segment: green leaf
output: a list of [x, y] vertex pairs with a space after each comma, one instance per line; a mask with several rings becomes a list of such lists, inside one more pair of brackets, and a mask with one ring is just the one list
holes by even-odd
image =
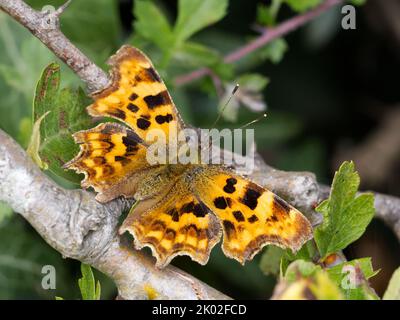
[[257, 6], [257, 20], [256, 18], [257, 23], [262, 25], [269, 26], [273, 26], [275, 23], [275, 17], [272, 13], [269, 6], [261, 3]]
[[385, 293], [384, 292], [383, 300], [400, 300], [400, 268], [398, 268], [393, 274], [388, 286], [388, 287]]
[[283, 1], [284, 0], [272, 0], [272, 3], [268, 6], [263, 4], [259, 4], [257, 8], [257, 23], [267, 26], [271, 26], [275, 25], [276, 21], [276, 18], [280, 8]]
[[166, 17], [156, 5], [151, 1], [145, 1], [141, 0], [139, 1], [135, 1], [134, 12], [136, 19], [134, 24], [135, 30], [138, 33], [144, 38], [156, 44], [160, 48], [164, 50], [171, 46], [172, 38], [172, 32], [171, 27]]
[[323, 269], [321, 267], [311, 262], [299, 259], [291, 263], [288, 267], [286, 271], [285, 276], [286, 281], [290, 282], [294, 282], [299, 276], [304, 277], [310, 277], [316, 272]]
[[271, 275], [278, 276], [280, 272], [280, 266], [282, 257], [283, 258], [285, 251], [279, 247], [273, 246], [272, 245], [267, 247], [261, 258], [260, 264], [259, 265], [262, 272], [266, 275]]
[[344, 162], [336, 173], [332, 185], [331, 193], [329, 199], [321, 203], [315, 210], [323, 214], [324, 219], [323, 223], [315, 229], [314, 237], [322, 259], [326, 257], [330, 254], [343, 249], [356, 240], [359, 239], [374, 216], [374, 196], [371, 194], [363, 194], [356, 197], [356, 193], [359, 186], [360, 180], [358, 174], [354, 170], [354, 162]]
[[91, 127], [93, 124], [91, 119], [86, 112], [85, 107], [90, 103], [82, 89], [73, 90], [68, 88], [60, 90], [60, 69], [58, 64], [51, 63], [43, 72], [36, 89], [33, 114], [35, 124], [45, 113], [49, 113], [42, 121], [40, 127], [40, 146], [38, 152], [41, 161], [47, 164], [50, 171], [56, 175], [76, 184], [80, 183], [81, 177], [70, 170], [66, 171], [62, 167], [65, 163], [75, 156], [79, 150], [72, 137], [72, 133]]
[[226, 13], [229, 0], [179, 0], [178, 7], [178, 17], [173, 31], [177, 41], [177, 43], [181, 43], [190, 37], [195, 33], [200, 30], [218, 21], [224, 17]]
[[55, 300], [64, 300], [64, 298], [57, 296], [55, 296]]
[[82, 278], [78, 279], [78, 283], [81, 293], [83, 301], [84, 300], [99, 300], [100, 298], [100, 291], [101, 291], [99, 282], [97, 282], [97, 286], [95, 286], [95, 281], [93, 273], [91, 268], [89, 265], [82, 263], [81, 266]]
[[287, 250], [285, 251], [286, 255], [286, 258], [291, 261], [294, 261], [299, 259], [307, 261], [312, 261], [316, 254], [316, 249], [313, 240], [309, 240], [311, 241], [306, 242], [299, 251], [294, 254], [291, 250]]
[[323, 1], [321, 0], [285, 0], [286, 3], [294, 10], [298, 12], [303, 12], [309, 9], [311, 9], [315, 7], [321, 3]]
[[230, 79], [234, 78], [234, 66], [231, 64], [224, 63], [220, 63], [213, 67], [213, 70], [216, 74], [218, 76], [222, 79], [220, 80], [232, 80]]

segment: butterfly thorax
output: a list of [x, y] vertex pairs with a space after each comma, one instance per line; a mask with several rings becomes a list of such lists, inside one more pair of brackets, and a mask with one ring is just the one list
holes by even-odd
[[153, 170], [143, 177], [143, 179], [138, 183], [137, 191], [134, 196], [135, 199], [140, 200], [146, 199], [154, 197], [158, 197], [172, 190], [179, 192], [181, 190], [176, 190], [178, 184], [180, 185], [185, 184], [186, 188], [185, 192], [191, 190], [193, 185], [198, 182], [207, 178], [207, 172], [212, 172], [212, 167], [218, 167], [216, 166], [208, 166], [200, 164], [168, 164], [160, 167], [156, 170]]
[[157, 196], [158, 197], [163, 194], [171, 190], [174, 186], [178, 180], [184, 178], [193, 166], [189, 164], [188, 165], [176, 164], [168, 164], [159, 166], [159, 168], [155, 169], [154, 168], [144, 176], [138, 184], [137, 191], [133, 197], [138, 200], [146, 199]]

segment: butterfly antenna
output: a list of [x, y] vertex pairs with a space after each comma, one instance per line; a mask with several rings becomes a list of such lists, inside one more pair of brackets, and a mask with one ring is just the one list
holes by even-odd
[[231, 94], [226, 102], [220, 110], [218, 115], [216, 119], [211, 128], [214, 128], [222, 116], [226, 108], [229, 104], [232, 98], [235, 94], [239, 88], [239, 84], [236, 84], [231, 93]]
[[238, 128], [241, 129], [242, 129], [251, 125], [261, 120], [262, 119], [267, 117], [267, 115], [265, 112], [264, 114], [254, 120], [253, 120], [250, 122]]

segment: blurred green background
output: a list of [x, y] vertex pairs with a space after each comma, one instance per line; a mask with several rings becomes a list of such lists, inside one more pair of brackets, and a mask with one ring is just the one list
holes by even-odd
[[[363, 6], [357, 8], [357, 30], [343, 30], [340, 23], [342, 15], [338, 6], [284, 39], [279, 39], [232, 65], [223, 64], [220, 57], [259, 35], [259, 28], [278, 23], [300, 13], [283, 1], [278, 1], [280, 6], [277, 16], [271, 17], [271, 1], [230, 0], [226, 13], [214, 18], [219, 21], [208, 27], [204, 25], [181, 41], [176, 34], [155, 36], [154, 26], [168, 29], [159, 16], [160, 12], [172, 24], [179, 10], [177, 1], [153, 1], [151, 6], [141, 1], [119, 0], [74, 0], [61, 18], [61, 28], [68, 38], [101, 67], [106, 70], [105, 60], [124, 43], [136, 45], [149, 55], [167, 83], [177, 106], [187, 123], [200, 127], [209, 128], [216, 118], [219, 106], [236, 82], [241, 84], [241, 92], [229, 107], [218, 127], [238, 127], [258, 117], [262, 108], [266, 107], [268, 117], [254, 125], [258, 150], [269, 164], [283, 170], [313, 171], [321, 183], [330, 183], [334, 171], [343, 160], [354, 160], [361, 176], [363, 188], [400, 196], [400, 144], [398, 140], [400, 121], [400, 95], [398, 76], [400, 69], [400, 30], [397, 22], [400, 15], [400, 5], [394, 0], [370, 0]], [[0, 299], [53, 299], [55, 295], [71, 299], [79, 298], [77, 280], [80, 275], [78, 262], [62, 258], [60, 254], [47, 245], [27, 223], [5, 205], [0, 203]], [[26, 30], [0, 11], [0, 127], [12, 136], [25, 148], [28, 144], [32, 128], [32, 102], [35, 85], [44, 67], [57, 58]], [[258, 265], [261, 254], [244, 267], [224, 256], [219, 248], [215, 248], [207, 266], [203, 267], [182, 256], [174, 260], [175, 264], [227, 294], [237, 298], [269, 298], [275, 283], [274, 277], [263, 275]], [[349, 258], [372, 256], [375, 269], [383, 268], [381, 273], [373, 279], [373, 287], [381, 293], [394, 269], [400, 264], [399, 244], [388, 228], [378, 221], [374, 221], [364, 236], [345, 252]], [[209, 66], [214, 71], [214, 78], [207, 77], [183, 86], [174, 86], [173, 78], [203, 66]], [[48, 264], [55, 265], [57, 272], [57, 290], [43, 290], [41, 286], [41, 267]], [[97, 272], [102, 284], [102, 299], [114, 299], [117, 291], [109, 279]], [[82, 86], [81, 82], [66, 66], [62, 64], [62, 86]], [[211, 10], [197, 18], [195, 11], [181, 31], [182, 37], [192, 24], [218, 14]], [[28, 0], [29, 4], [39, 10], [45, 5], [59, 6], [64, 1]], [[169, 50], [171, 42], [180, 43]]]

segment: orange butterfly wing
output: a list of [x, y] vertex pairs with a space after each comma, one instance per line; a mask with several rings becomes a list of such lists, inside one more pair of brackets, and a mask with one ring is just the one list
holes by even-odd
[[108, 63], [112, 66], [112, 84], [106, 89], [98, 93], [94, 94], [94, 103], [88, 107], [89, 114], [93, 116], [105, 116], [114, 118], [122, 121], [132, 128], [139, 137], [145, 140], [148, 132], [153, 129], [161, 130], [165, 133], [167, 140], [170, 133], [176, 134], [182, 129], [184, 125], [180, 117], [164, 83], [161, 79], [146, 55], [139, 50], [130, 46], [123, 46], [115, 55], [111, 57]]
[[139, 249], [145, 246], [150, 247], [157, 260], [156, 265], [159, 267], [165, 267], [176, 255], [188, 255], [195, 261], [201, 264], [206, 264], [209, 258], [210, 252], [216, 243], [220, 241], [221, 229], [218, 220], [211, 211], [192, 194], [184, 180], [180, 179], [163, 197], [144, 200], [140, 201], [123, 223], [120, 229], [121, 234], [128, 230], [135, 238], [135, 247]]
[[94, 103], [87, 108], [90, 115], [99, 117], [111, 117], [121, 121], [128, 125], [131, 129], [119, 124], [111, 123], [101, 124], [95, 128], [74, 134], [75, 141], [80, 144], [81, 150], [78, 156], [64, 166], [85, 174], [85, 178], [82, 183], [83, 188], [92, 186], [99, 193], [95, 199], [104, 202], [111, 200], [121, 195], [132, 197], [136, 191], [138, 182], [144, 177], [146, 170], [152, 167], [146, 159], [146, 137], [148, 132], [153, 129], [161, 130], [164, 134], [167, 143], [170, 135], [178, 134], [184, 125], [168, 92], [165, 85], [155, 70], [150, 60], [138, 49], [128, 46], [124, 46], [108, 61], [111, 66], [112, 81], [109, 87], [93, 95]]
[[249, 260], [267, 244], [272, 244], [284, 248], [289, 248], [293, 251], [298, 251], [306, 241], [312, 238], [312, 228], [308, 220], [296, 209], [270, 191], [242, 177], [220, 167], [213, 167], [206, 168], [194, 179], [194, 190], [199, 198], [219, 219], [222, 226], [224, 238], [222, 248], [226, 255], [237, 260], [242, 263]]
[[146, 148], [142, 143], [141, 139], [131, 130], [117, 123], [107, 123], [99, 125], [93, 129], [80, 131], [72, 135], [80, 147], [80, 152], [76, 157], [64, 165], [65, 168], [69, 168], [85, 174], [85, 178], [81, 183], [82, 187], [92, 187], [99, 193], [96, 197], [97, 200], [104, 202], [108, 201], [121, 195], [132, 196], [135, 190], [135, 180], [138, 180], [140, 173], [145, 175], [145, 169], [150, 167], [146, 160]]

